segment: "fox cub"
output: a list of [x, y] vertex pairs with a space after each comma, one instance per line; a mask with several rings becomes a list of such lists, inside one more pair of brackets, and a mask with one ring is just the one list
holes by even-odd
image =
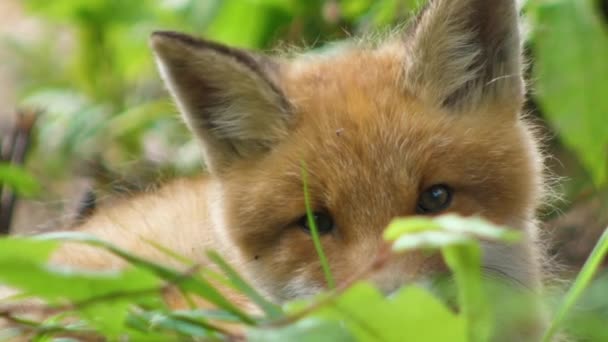
[[[520, 113], [525, 97], [517, 6], [514, 0], [431, 0], [408, 26], [375, 43], [360, 41], [327, 55], [305, 55], [293, 58], [264, 56], [173, 32], [156, 32], [150, 37], [160, 73], [191, 131], [200, 144], [209, 175], [192, 180], [177, 180], [152, 193], [140, 195], [100, 211], [79, 228], [149, 258], [168, 259], [142, 239], [156, 241], [204, 265], [206, 249], [217, 249], [250, 281], [276, 302], [317, 293], [324, 288], [324, 276], [307, 226], [301, 170], [303, 161], [309, 174], [308, 187], [321, 240], [337, 284], [345, 281], [382, 248], [382, 231], [394, 217], [448, 213], [479, 214], [492, 221], [521, 229], [525, 238], [518, 245], [483, 244], [485, 271], [534, 289], [540, 287], [540, 264], [535, 211], [543, 196], [542, 157], [531, 129]], [[370, 278], [384, 291], [389, 292], [406, 282], [444, 268], [437, 256], [412, 253], [396, 256]], [[95, 250], [68, 244], [53, 257], [56, 263], [98, 269], [121, 267], [121, 261]]]

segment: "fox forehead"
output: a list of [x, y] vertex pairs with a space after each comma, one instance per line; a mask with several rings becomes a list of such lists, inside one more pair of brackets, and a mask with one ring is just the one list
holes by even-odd
[[313, 120], [319, 124], [332, 123], [344, 119], [352, 122], [379, 119], [378, 113], [382, 108], [378, 107], [395, 104], [394, 99], [407, 97], [407, 94], [399, 84], [402, 72], [399, 54], [391, 53], [388, 49], [380, 50], [354, 49], [344, 51], [340, 54], [315, 58], [311, 57], [297, 59], [282, 68], [280, 82], [287, 96], [297, 109], [306, 113], [304, 120], [309, 121]]
[[283, 141], [273, 148], [272, 152], [252, 165], [248, 162], [232, 174], [243, 182], [234, 182], [233, 189], [247, 189], [233, 196], [242, 215], [239, 220], [246, 221], [257, 217], [269, 207], [278, 224], [287, 223], [303, 213], [303, 186], [301, 172], [304, 161], [308, 174], [309, 190], [316, 208], [330, 210], [334, 216], [343, 216], [344, 226], [356, 227], [362, 224], [380, 229], [393, 217], [413, 214], [419, 192], [434, 184], [446, 184], [458, 191], [453, 209], [463, 214], [485, 213], [487, 217], [503, 222], [514, 216], [523, 216], [522, 211], [530, 206], [536, 197], [534, 185], [534, 158], [530, 158], [530, 136], [524, 124], [517, 120], [516, 109], [481, 107], [474, 113], [453, 113], [426, 105], [399, 85], [402, 66], [398, 57], [385, 52], [371, 51], [353, 51], [352, 53], [295, 63], [293, 69], [284, 70], [280, 84], [294, 108], [293, 122]]

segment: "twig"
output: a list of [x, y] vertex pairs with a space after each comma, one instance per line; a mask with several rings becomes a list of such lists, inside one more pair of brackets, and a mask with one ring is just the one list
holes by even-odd
[[[0, 161], [4, 162], [8, 162], [15, 165], [23, 165], [27, 151], [30, 145], [30, 139], [32, 130], [39, 112], [32, 110], [19, 110], [17, 113], [17, 122], [6, 141], [3, 141], [0, 151]], [[17, 199], [16, 193], [7, 187], [3, 187], [0, 183], [0, 235], [5, 235], [10, 233], [10, 229], [15, 206]]]
[[[12, 191], [7, 188], [5, 189], [2, 182], [0, 182], [0, 235], [7, 234], [10, 232], [10, 223], [6, 221], [11, 219], [8, 209], [12, 206], [13, 198]], [[17, 138], [19, 134], [17, 127], [19, 125], [15, 125], [10, 131], [8, 135], [0, 142], [0, 163], [11, 163], [13, 152], [13, 148], [16, 144]]]

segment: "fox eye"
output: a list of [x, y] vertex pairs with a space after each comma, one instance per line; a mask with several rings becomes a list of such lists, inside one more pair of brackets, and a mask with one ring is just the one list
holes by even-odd
[[[331, 232], [335, 229], [333, 218], [329, 214], [322, 212], [314, 212], [313, 217], [317, 230], [319, 234], [326, 234]], [[309, 223], [307, 215], [303, 215], [297, 222], [297, 225], [310, 234], [311, 229]]]
[[432, 186], [428, 188], [420, 195], [417, 206], [416, 211], [421, 214], [431, 214], [440, 212], [448, 208], [452, 201], [452, 190], [447, 186], [442, 184], [438, 184]]

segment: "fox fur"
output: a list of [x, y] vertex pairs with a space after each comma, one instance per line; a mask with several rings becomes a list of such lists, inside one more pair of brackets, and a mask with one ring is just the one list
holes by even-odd
[[[453, 202], [444, 212], [481, 216], [522, 231], [524, 239], [516, 245], [483, 244], [483, 269], [534, 290], [541, 288], [541, 250], [538, 243], [535, 213], [544, 195], [543, 160], [532, 128], [521, 114], [525, 93], [518, 11], [514, 0], [431, 0], [408, 26], [373, 44], [353, 44], [333, 54], [295, 57], [269, 56], [229, 47], [176, 32], [155, 32], [150, 39], [161, 75], [190, 130], [200, 143], [208, 174], [196, 179], [178, 179], [156, 191], [130, 198], [100, 211], [78, 228], [141, 255], [171, 262], [144, 240], [152, 240], [205, 265], [205, 249], [216, 249], [266, 295], [278, 302], [317, 293], [325, 287], [322, 269], [310, 237], [296, 223], [305, 213], [301, 167], [304, 160], [309, 175], [308, 184], [314, 210], [329, 213], [335, 222], [335, 230], [321, 238], [333, 274], [340, 285], [382, 248], [382, 231], [393, 218], [414, 215], [420, 194], [434, 184], [447, 184], [453, 191]], [[418, 252], [394, 257], [388, 265], [371, 277], [382, 290], [390, 291], [407, 282], [444, 268], [439, 258]], [[120, 260], [93, 249], [68, 244], [53, 257], [55, 263], [94, 269], [122, 267]]]

